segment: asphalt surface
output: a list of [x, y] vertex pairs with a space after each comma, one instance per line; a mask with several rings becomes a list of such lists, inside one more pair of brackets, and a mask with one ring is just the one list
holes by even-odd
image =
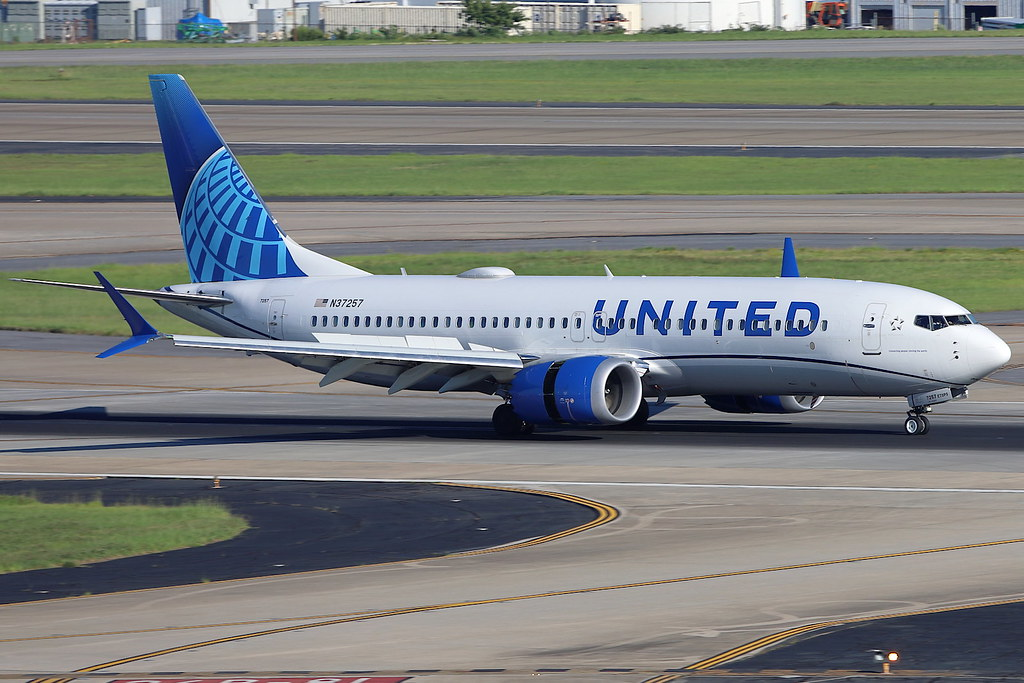
[[[767, 635], [805, 624], [1018, 597], [1023, 543], [984, 544], [1018, 537], [1022, 500], [1020, 385], [982, 382], [967, 400], [937, 407], [930, 434], [919, 439], [901, 435], [904, 401], [830, 399], [810, 414], [733, 416], [711, 412], [697, 399], [686, 399], [655, 418], [644, 432], [545, 428], [527, 440], [497, 440], [488, 428], [493, 397], [397, 394], [341, 383], [319, 390], [312, 375], [262, 357], [178, 352], [157, 343], [104, 362], [91, 357], [108, 339], [5, 332], [0, 433], [4, 471], [148, 474], [488, 481], [518, 488], [563, 491], [616, 506], [622, 517], [589, 532], [529, 548], [460, 558], [404, 562], [384, 568], [317, 572], [70, 600], [21, 603], [0, 607], [0, 658], [8, 669], [26, 672], [64, 671], [176, 647], [175, 652], [116, 667], [119, 672], [182, 671], [189, 676], [216, 671], [439, 670], [417, 677], [448, 683], [458, 669], [507, 669], [501, 680], [523, 681], [541, 669], [567, 669], [558, 676], [570, 682], [647, 681], [651, 670], [672, 670]], [[1021, 362], [1022, 327], [996, 326]], [[274, 635], [281, 625], [302, 624], [302, 632]], [[753, 669], [749, 680], [770, 678], [769, 669]], [[356, 613], [371, 620], [346, 623]], [[433, 612], [406, 612], [437, 604]], [[813, 669], [819, 680], [829, 665]]]
[[[1021, 154], [1024, 125], [1019, 109], [981, 108], [748, 107], [610, 106], [595, 103], [566, 106], [432, 106], [421, 103], [364, 104], [357, 106], [322, 102], [299, 104], [240, 103], [207, 105], [211, 118], [239, 154], [388, 154], [392, 153], [647, 156], [709, 155], [806, 157], [865, 156], [968, 157], [981, 158]], [[0, 103], [0, 153], [152, 153], [161, 151], [151, 103]]]
[[[617, 237], [542, 238], [534, 239], [464, 239], [382, 242], [308, 244], [304, 245], [317, 252], [343, 260], [346, 256], [389, 254], [429, 254], [451, 252], [501, 253], [559, 250], [585, 251], [600, 250], [629, 250], [654, 247], [717, 250], [741, 248], [748, 249], [779, 249], [782, 239], [779, 235], [717, 234], [638, 235]], [[892, 249], [913, 249], [925, 247], [935, 249], [969, 247], [990, 249], [1003, 248], [1024, 248], [1024, 235], [983, 235], [971, 234], [933, 235], [924, 239], [919, 235], [865, 234], [805, 234], [798, 237], [800, 248], [830, 248], [878, 247]], [[64, 267], [95, 267], [101, 264], [132, 264], [183, 263], [183, 257], [176, 249], [162, 251], [141, 251], [116, 254], [82, 254], [0, 259], [0, 268], [7, 271], [20, 271]]]
[[555, 533], [589, 522], [597, 516], [593, 509], [552, 497], [492, 489], [404, 483], [222, 481], [222, 488], [213, 488], [211, 480], [107, 479], [86, 481], [0, 481], [0, 495], [30, 494], [45, 502], [92, 500], [100, 496], [106, 506], [130, 503], [173, 505], [194, 501], [217, 500], [248, 521], [250, 528], [235, 538], [209, 545], [72, 567], [0, 574], [0, 604], [305, 572], [435, 557], [490, 547]]
[[[522, 156], [643, 157], [683, 157], [688, 156], [798, 158], [827, 158], [844, 157], [865, 158], [888, 157], [990, 159], [1024, 155], [1024, 147], [882, 147], [731, 145], [528, 145], [477, 144], [469, 145], [418, 143], [413, 144], [361, 143], [241, 143], [230, 146], [238, 155], [277, 155], [281, 154], [370, 156], [395, 154], [454, 155], [480, 154]], [[0, 154], [126, 154], [155, 153], [163, 151], [158, 143], [76, 142], [0, 142]]]
[[1024, 633], [1024, 603], [1011, 604], [885, 619], [827, 629], [778, 648], [720, 668], [737, 673], [761, 672], [766, 670], [800, 672], [821, 671], [825, 669], [880, 673], [880, 666], [874, 659], [873, 650], [896, 651], [900, 659], [891, 667], [895, 678], [912, 676], [916, 672], [915, 680], [928, 680], [917, 672], [949, 672], [945, 675], [1007, 677], [1016, 680], [1024, 679], [1024, 651], [1018, 645]]
[[362, 62], [502, 60], [515, 61], [586, 59], [610, 60], [641, 59], [710, 59], [777, 58], [827, 59], [863, 57], [1020, 54], [1024, 49], [1024, 38], [987, 35], [969, 36], [953, 38], [869, 38], [723, 41], [473, 44], [364, 45], [310, 46], [296, 45], [173, 48], [137, 48], [123, 49], [98, 47], [93, 49], [3, 51], [0, 55], [0, 66], [48, 66], [131, 63], [141, 65], [248, 63], [358, 63]]
[[[285, 230], [300, 243], [337, 256], [361, 253], [429, 253], [453, 249], [500, 251], [562, 248], [605, 249], [663, 245], [699, 248], [779, 248], [784, 236], [792, 236], [799, 246], [868, 246], [879, 243], [894, 248], [958, 246], [1017, 247], [1024, 235], [1024, 195], [996, 193], [925, 195], [556, 197], [270, 199], [270, 208]], [[0, 268], [7, 270], [33, 269], [50, 265], [101, 265], [105, 263], [181, 262], [182, 246], [173, 205], [168, 198], [150, 201], [123, 200], [69, 201], [45, 198], [0, 202], [5, 227], [0, 236]]]

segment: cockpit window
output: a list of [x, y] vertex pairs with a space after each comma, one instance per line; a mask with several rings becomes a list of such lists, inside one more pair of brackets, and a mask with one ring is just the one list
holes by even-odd
[[940, 315], [919, 315], [915, 317], [914, 324], [919, 327], [930, 330], [938, 330], [949, 326], [977, 324], [977, 320], [970, 314], [944, 316]]

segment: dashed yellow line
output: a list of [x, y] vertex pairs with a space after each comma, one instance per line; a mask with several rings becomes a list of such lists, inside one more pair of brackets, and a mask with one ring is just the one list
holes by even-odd
[[[1024, 538], [1012, 539], [865, 556], [693, 576], [523, 595], [402, 608], [320, 621], [314, 623], [275, 628], [182, 645], [123, 658], [76, 670], [75, 673], [90, 673], [106, 668], [198, 648], [240, 641], [265, 636], [389, 617], [459, 608], [499, 604], [539, 599], [673, 584], [728, 577], [752, 575], [876, 560], [898, 558], [999, 546], [1024, 542]], [[864, 617], [855, 619], [802, 626], [765, 637], [684, 668], [691, 670], [709, 668], [766, 645], [796, 634], [836, 624], [871, 620], [877, 617]], [[29, 683], [66, 683], [69, 679], [38, 679]], [[475, 551], [468, 555], [522, 546], [509, 546], [488, 551]], [[962, 608], [933, 609], [935, 612]]]

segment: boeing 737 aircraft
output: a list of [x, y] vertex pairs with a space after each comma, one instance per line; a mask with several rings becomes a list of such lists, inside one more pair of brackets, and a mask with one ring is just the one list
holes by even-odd
[[[959, 304], [924, 291], [888, 283], [800, 278], [791, 241], [786, 240], [781, 277], [618, 277], [608, 270], [596, 277], [523, 277], [503, 267], [481, 267], [450, 276], [375, 275], [303, 248], [283, 233], [181, 75], [152, 75], [151, 89], [192, 282], [153, 290], [115, 288], [98, 272], [99, 285], [32, 281], [107, 292], [131, 327], [132, 337], [99, 355], [104, 358], [156, 339], [171, 339], [175, 345], [261, 353], [323, 375], [321, 386], [344, 380], [401, 390], [479, 392], [501, 398], [492, 418], [495, 430], [502, 435], [528, 434], [535, 425], [641, 425], [649, 415], [648, 399], [699, 394], [712, 409], [732, 413], [798, 413], [816, 408], [826, 396], [907, 397], [909, 407], [904, 427], [908, 434], [926, 434], [931, 406], [966, 396], [968, 387], [1008, 361], [1010, 348]], [[222, 337], [160, 334], [122, 296], [150, 297], [167, 310]]]

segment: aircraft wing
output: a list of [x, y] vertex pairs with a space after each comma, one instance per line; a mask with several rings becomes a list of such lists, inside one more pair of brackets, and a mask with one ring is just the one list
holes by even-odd
[[324, 386], [348, 377], [375, 363], [392, 362], [408, 364], [395, 379], [387, 393], [392, 394], [414, 385], [437, 373], [441, 373], [446, 382], [437, 390], [441, 393], [466, 388], [492, 378], [509, 377], [523, 367], [523, 358], [516, 353], [475, 344], [466, 349], [456, 338], [415, 335], [400, 336], [359, 336], [325, 333], [317, 334], [314, 341], [299, 341], [163, 334], [154, 329], [125, 298], [123, 291], [115, 287], [99, 272], [95, 272], [100, 288], [108, 294], [131, 329], [131, 337], [98, 355], [105, 358], [162, 338], [170, 339], [177, 346], [311, 357], [337, 360], [330, 366], [319, 386]]
[[389, 395], [411, 386], [433, 374], [454, 366], [456, 371], [439, 390], [440, 393], [460, 389], [499, 375], [520, 370], [523, 366], [523, 359], [516, 353], [485, 347], [467, 349], [461, 348], [436, 348], [381, 344], [375, 345], [314, 341], [291, 341], [183, 335], [166, 335], [176, 346], [241, 351], [251, 353], [282, 354], [338, 359], [320, 382], [322, 387], [345, 378], [376, 362], [389, 361], [411, 363], [410, 367], [399, 375], [389, 389]]
[[182, 335], [167, 335], [176, 346], [243, 351], [254, 353], [274, 353], [343, 358], [362, 358], [375, 361], [403, 361], [457, 365], [485, 366], [497, 368], [520, 369], [524, 366], [522, 360], [516, 353], [498, 350], [436, 349], [396, 346], [368, 345], [343, 345], [331, 343]]

